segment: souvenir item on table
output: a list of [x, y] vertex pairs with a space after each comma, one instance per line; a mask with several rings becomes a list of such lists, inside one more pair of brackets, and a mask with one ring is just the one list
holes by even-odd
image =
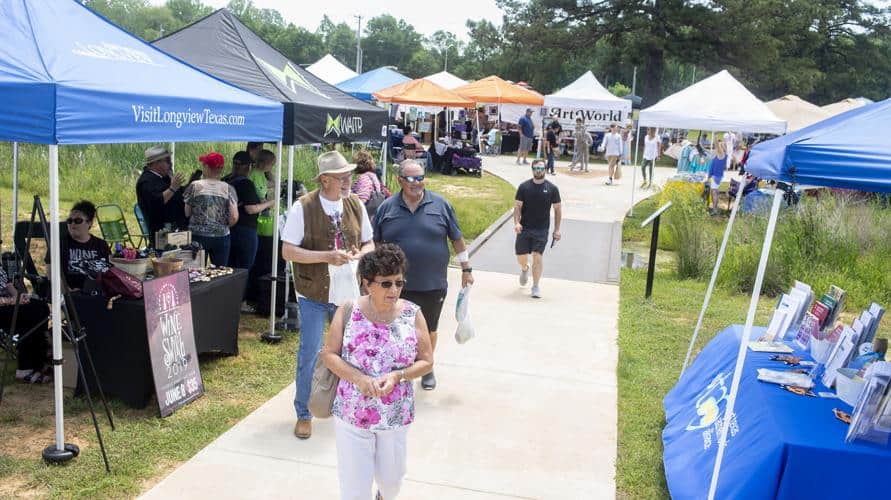
[[796, 395], [812, 397], [816, 397], [815, 393], [809, 389], [807, 389], [800, 387], [785, 385], [781, 385], [780, 387]]
[[836, 418], [846, 424], [851, 424], [851, 415], [844, 411], [837, 408], [833, 408], [833, 412]]
[[206, 268], [189, 270], [189, 279], [190, 283], [203, 282], [209, 282], [214, 279], [232, 274], [234, 272], [233, 268], [223, 266], [217, 267], [211, 266]]
[[779, 361], [789, 366], [798, 366], [801, 362], [801, 357], [783, 354], [779, 355], [771, 356], [770, 360], [775, 361]]
[[854, 347], [856, 343], [856, 333], [849, 327], [844, 327], [843, 332], [828, 358], [822, 380], [823, 384], [827, 387], [832, 387], [835, 383], [838, 369], [845, 367], [854, 351]]
[[748, 347], [754, 352], [764, 352], [787, 353], [791, 353], [795, 351], [788, 346], [781, 342], [753, 341], [748, 343]]
[[851, 423], [845, 441], [849, 443], [856, 439], [886, 444], [888, 439], [888, 431], [881, 429], [887, 429], [891, 426], [877, 427], [877, 425], [890, 423], [883, 412], [888, 410], [888, 390], [891, 379], [891, 363], [885, 362], [877, 362], [870, 366], [865, 376], [865, 384], [858, 398], [851, 416]]
[[782, 371], [760, 368], [757, 371], [757, 380], [772, 383], [784, 386], [798, 387], [806, 389], [810, 389], [814, 387], [814, 383], [808, 375], [797, 373], [793, 373], [786, 371]]
[[810, 312], [805, 312], [794, 341], [802, 348], [808, 349], [811, 338], [819, 335], [819, 319]]

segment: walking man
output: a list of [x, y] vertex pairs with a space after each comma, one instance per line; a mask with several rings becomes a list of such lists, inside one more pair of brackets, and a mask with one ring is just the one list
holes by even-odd
[[649, 186], [652, 187], [653, 181], [654, 166], [656, 161], [661, 153], [660, 148], [661, 145], [660, 140], [656, 135], [656, 129], [650, 126], [644, 140], [643, 162], [641, 168], [643, 180], [640, 188], [645, 188], [648, 182], [647, 169], [649, 166]]
[[315, 178], [320, 187], [302, 197], [290, 207], [282, 238], [283, 242], [282, 253], [284, 259], [296, 263], [295, 286], [299, 294], [298, 305], [301, 324], [301, 334], [297, 357], [295, 407], [297, 418], [294, 433], [297, 438], [308, 439], [311, 435], [311, 414], [308, 408], [313, 373], [321, 343], [326, 318], [330, 321], [337, 307], [329, 297], [330, 289], [329, 265], [342, 266], [374, 249], [371, 224], [364, 206], [357, 196], [350, 193], [353, 167], [337, 150], [321, 154], [317, 161], [319, 174]]
[[606, 184], [612, 186], [615, 173], [623, 148], [623, 143], [622, 138], [617, 129], [617, 124], [611, 124], [609, 133], [605, 134], [601, 148], [605, 153], [608, 163], [608, 173], [609, 177]]
[[543, 254], [547, 245], [550, 222], [550, 213], [552, 205], [554, 210], [554, 221], [553, 242], [559, 241], [561, 237], [560, 231], [562, 215], [560, 194], [557, 186], [545, 179], [545, 166], [543, 160], [537, 160], [532, 163], [533, 178], [523, 182], [517, 189], [513, 214], [516, 235], [515, 250], [521, 270], [519, 280], [521, 286], [528, 284], [529, 267], [528, 256], [532, 254], [532, 270], [533, 284], [531, 292], [531, 298], [541, 298], [540, 281], [543, 269]]
[[[472, 270], [464, 239], [453, 207], [444, 197], [425, 189], [423, 168], [416, 160], [404, 160], [398, 167], [398, 181], [402, 191], [382, 202], [376, 213], [374, 223], [374, 237], [377, 244], [394, 243], [402, 249], [406, 256], [408, 265], [401, 297], [419, 306], [428, 326], [433, 349], [436, 349], [438, 323], [448, 287], [447, 272], [450, 257], [448, 246], [450, 240], [462, 270], [462, 287], [473, 284]], [[422, 377], [421, 385], [426, 391], [436, 388], [436, 378], [432, 372]]]
[[534, 137], [534, 126], [531, 118], [533, 113], [533, 109], [527, 108], [524, 116], [519, 119], [520, 139], [516, 164], [522, 164], [528, 164], [527, 157], [529, 152], [532, 148]]
[[555, 175], [555, 165], [556, 157], [559, 153], [559, 136], [562, 131], [562, 127], [556, 119], [549, 125], [546, 135], [545, 147], [547, 154], [547, 170], [551, 175]]

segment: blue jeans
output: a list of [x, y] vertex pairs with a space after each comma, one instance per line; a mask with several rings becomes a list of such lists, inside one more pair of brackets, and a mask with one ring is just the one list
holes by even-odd
[[551, 173], [554, 173], [555, 163], [555, 156], [553, 151], [549, 151], [547, 154], [547, 159], [546, 170]]
[[308, 402], [311, 391], [312, 376], [322, 342], [322, 338], [326, 316], [330, 322], [337, 307], [332, 303], [320, 303], [301, 296], [297, 299], [300, 317], [300, 341], [297, 354], [296, 383], [296, 389], [294, 405], [298, 419], [311, 419], [312, 416], [308, 408]]
[[213, 237], [198, 235], [193, 233], [192, 240], [200, 243], [208, 255], [212, 264], [216, 266], [224, 266], [228, 265], [229, 254], [230, 250], [230, 235], [217, 237]]
[[228, 261], [228, 266], [241, 269], [251, 269], [254, 263], [257, 252], [258, 242], [258, 237], [256, 229], [243, 226], [235, 225], [230, 228], [230, 249]]

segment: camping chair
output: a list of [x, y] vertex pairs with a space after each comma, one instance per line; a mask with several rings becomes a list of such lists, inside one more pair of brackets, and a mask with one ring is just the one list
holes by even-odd
[[136, 218], [139, 228], [142, 234], [138, 236], [145, 244], [148, 247], [152, 246], [153, 241], [151, 241], [149, 228], [141, 209], [138, 203], [135, 203], [133, 209], [135, 218]]
[[117, 242], [128, 245], [133, 248], [140, 248], [134, 242], [128, 228], [121, 208], [115, 204], [97, 206], [97, 213], [96, 217], [103, 237], [110, 246]]

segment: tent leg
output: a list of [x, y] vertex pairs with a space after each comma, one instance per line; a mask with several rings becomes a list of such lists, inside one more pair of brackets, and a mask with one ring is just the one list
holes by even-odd
[[76, 446], [64, 442], [64, 417], [62, 360], [63, 356], [61, 326], [61, 281], [59, 232], [59, 206], [58, 145], [49, 145], [50, 235], [50, 273], [51, 285], [52, 343], [54, 383], [55, 429], [55, 444], [43, 449], [43, 457], [45, 461], [53, 463], [65, 462], [75, 457], [79, 452]]
[[[288, 154], [288, 166], [287, 187], [288, 191], [286, 196], [287, 202], [286, 210], [289, 210], [293, 203], [293, 176], [295, 149], [295, 145], [289, 145]], [[292, 262], [286, 262], [285, 275], [285, 299], [284, 299], [287, 304], [290, 296], [290, 285], [292, 277]], [[289, 310], [286, 306], [284, 313], [285, 318], [290, 319], [289, 314]], [[288, 322], [286, 321], [284, 326], [287, 331], [288, 328]]]
[[12, 146], [13, 150], [13, 161], [12, 184], [12, 223], [14, 228], [16, 221], [17, 223], [18, 211], [18, 161], [19, 153], [18, 142], [14, 142]]
[[481, 155], [481, 157], [483, 153], [481, 145], [481, 140], [482, 134], [480, 130], [479, 113], [478, 109], [474, 107], [474, 111], [476, 119], [477, 145]]
[[744, 363], [762, 287], [765, 272], [775, 231], [778, 215], [784, 193], [780, 188], [774, 192], [774, 197], [755, 281], [744, 328], [740, 344], [728, 401], [724, 414], [719, 440], [719, 444], [709, 489], [708, 500], [714, 500], [718, 483], [719, 475], [733, 413]]
[[384, 146], [383, 163], [381, 177], [385, 186], [387, 183], [387, 164], [389, 144], [389, 124], [390, 120], [389, 118], [392, 114], [392, 102], [387, 107], [388, 113], [388, 117], [386, 131], [384, 137]]
[[170, 145], [170, 149], [171, 157], [170, 155], [171, 165], [171, 171], [175, 172], [175, 165], [176, 163], [175, 159], [176, 147], [176, 143], [171, 141]]
[[692, 352], [694, 346], [701, 328], [704, 315], [708, 307], [713, 290], [732, 230], [739, 207], [745, 185], [745, 180], [740, 186], [736, 199], [731, 210], [731, 214], [726, 227], [713, 272], [709, 283], [704, 301], [694, 330], [682, 368], [680, 376], [682, 376], [689, 363]]
[[635, 197], [636, 176], [636, 172], [639, 167], [638, 158], [639, 149], [640, 129], [641, 128], [638, 124], [636, 135], [636, 139], [634, 145], [635, 149], [634, 158], [634, 165], [632, 168], [633, 172], [632, 173], [631, 198], [631, 207], [629, 213], [630, 216], [633, 216]]
[[270, 280], [271, 286], [270, 297], [269, 331], [262, 335], [262, 339], [267, 342], [276, 343], [282, 341], [282, 336], [276, 332], [276, 296], [278, 280], [279, 238], [281, 183], [282, 147], [282, 141], [277, 142], [276, 159], [276, 167], [274, 189], [274, 220], [272, 244], [272, 262]]

